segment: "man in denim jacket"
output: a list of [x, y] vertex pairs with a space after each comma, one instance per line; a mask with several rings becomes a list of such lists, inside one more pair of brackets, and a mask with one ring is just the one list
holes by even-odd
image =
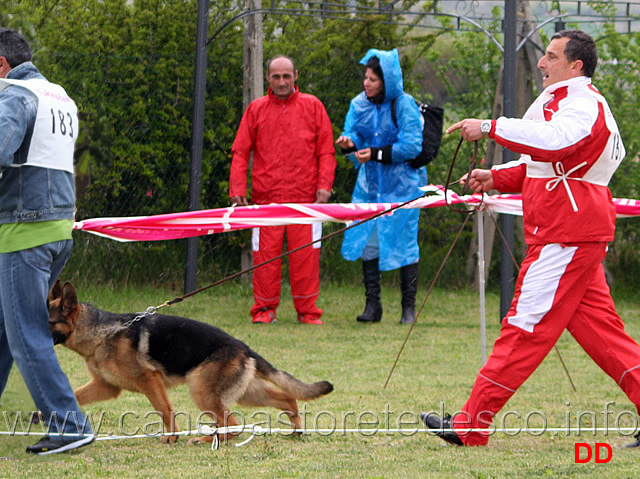
[[47, 295], [71, 253], [75, 200], [73, 169], [73, 153], [78, 131], [77, 107], [61, 86], [48, 82], [31, 62], [31, 51], [24, 37], [14, 30], [2, 28], [0, 32], [0, 395], [4, 389], [14, 360], [36, 405], [48, 422], [50, 436], [43, 437], [36, 445], [27, 448], [27, 452], [42, 454], [63, 452], [91, 443], [94, 437], [84, 415], [79, 409], [72, 389], [58, 362], [48, 324]]

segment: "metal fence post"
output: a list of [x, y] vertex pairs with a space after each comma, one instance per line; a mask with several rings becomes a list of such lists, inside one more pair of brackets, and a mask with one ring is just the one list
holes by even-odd
[[[517, 26], [517, 2], [510, 0], [505, 0], [504, 39], [504, 116], [513, 118], [516, 114], [516, 83], [517, 75], [516, 68], [517, 40], [516, 36]], [[514, 266], [509, 251], [514, 251], [514, 217], [510, 215], [501, 215], [501, 227], [505, 240], [501, 248], [500, 279], [500, 319], [506, 315], [509, 309], [513, 294], [514, 282]], [[502, 162], [505, 163], [512, 160], [514, 155], [511, 151], [504, 149]]]
[[[206, 83], [207, 53], [208, 27], [209, 0], [199, 0], [196, 36], [196, 57], [194, 78], [193, 109], [193, 120], [191, 150], [191, 161], [188, 211], [194, 211], [200, 209], [201, 191], [201, 177], [203, 148]], [[184, 288], [185, 294], [195, 291], [198, 262], [198, 237], [187, 238], [187, 247]]]

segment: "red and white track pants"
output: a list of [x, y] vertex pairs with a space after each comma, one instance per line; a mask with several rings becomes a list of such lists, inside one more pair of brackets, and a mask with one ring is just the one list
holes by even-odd
[[[320, 316], [323, 311], [314, 304], [319, 294], [319, 276], [320, 242], [289, 255], [289, 275], [291, 290], [295, 308], [298, 314], [311, 314]], [[292, 250], [320, 238], [322, 234], [322, 227], [320, 223], [309, 225], [291, 225], [254, 228], [252, 240], [253, 248], [253, 259], [255, 266], [283, 253], [283, 242], [286, 232], [287, 250]], [[255, 303], [251, 309], [252, 317], [259, 311], [268, 309], [275, 311], [279, 304], [281, 291], [281, 258], [258, 268], [253, 271], [253, 290]]]
[[[566, 328], [587, 353], [622, 389], [640, 412], [640, 346], [624, 331], [624, 324], [616, 312], [605, 277], [602, 264], [607, 248], [607, 243], [533, 245], [529, 247], [517, 279], [514, 298], [507, 316], [503, 319], [501, 332], [486, 363], [480, 370], [468, 400], [454, 420], [454, 428], [487, 428], [495, 415], [545, 358]], [[478, 432], [459, 432], [464, 445], [485, 445], [488, 441], [488, 435]]]

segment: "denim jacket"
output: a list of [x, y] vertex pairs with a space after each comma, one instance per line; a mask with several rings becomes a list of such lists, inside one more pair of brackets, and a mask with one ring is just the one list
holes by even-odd
[[[73, 219], [75, 211], [75, 190], [73, 173], [60, 169], [25, 165], [34, 133], [39, 102], [37, 95], [28, 89], [13, 85], [0, 91], [0, 224], [68, 219]], [[25, 62], [11, 70], [7, 75], [7, 80], [45, 79], [31, 62]]]

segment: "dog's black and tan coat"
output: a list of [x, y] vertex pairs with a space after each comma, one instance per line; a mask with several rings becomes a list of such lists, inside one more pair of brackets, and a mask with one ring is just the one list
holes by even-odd
[[[177, 431], [173, 409], [166, 390], [179, 384], [186, 383], [192, 398], [200, 410], [213, 413], [220, 426], [232, 426], [238, 424], [230, 410], [232, 404], [237, 403], [244, 406], [277, 408], [286, 412], [294, 428], [302, 428], [296, 400], [310, 400], [329, 393], [334, 389], [326, 380], [307, 385], [286, 372], [277, 369], [242, 342], [214, 326], [186, 318], [159, 314], [147, 315], [143, 319], [131, 322], [139, 313], [119, 314], [103, 311], [85, 303], [79, 303], [75, 289], [68, 281], [63, 288], [58, 282], [53, 288], [49, 305], [49, 323], [55, 344], [61, 344], [78, 353], [84, 358], [93, 379], [74, 392], [80, 405], [115, 398], [124, 390], [139, 392], [146, 395], [155, 409], [162, 414], [168, 433]], [[174, 442], [178, 436], [163, 436], [163, 442]], [[211, 441], [212, 437], [205, 436], [189, 442]]]

